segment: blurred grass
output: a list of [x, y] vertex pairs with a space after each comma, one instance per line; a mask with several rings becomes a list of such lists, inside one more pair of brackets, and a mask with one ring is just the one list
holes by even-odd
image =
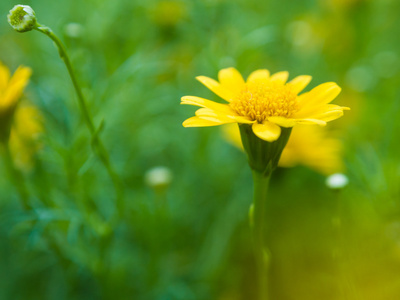
[[[350, 184], [341, 194], [335, 194], [324, 186], [324, 178], [304, 168], [278, 170], [271, 185], [269, 208], [268, 237], [273, 257], [271, 275], [272, 299], [396, 299], [400, 297], [400, 279], [397, 272], [400, 262], [399, 149], [398, 134], [400, 126], [397, 116], [399, 112], [400, 59], [399, 22], [400, 3], [394, 0], [264, 1], [217, 1], [205, 0], [183, 1], [110, 1], [88, 0], [54, 1], [38, 0], [24, 2], [33, 7], [40, 23], [50, 26], [65, 42], [98, 125], [104, 119], [105, 125], [102, 135], [126, 190], [126, 214], [106, 244], [107, 221], [115, 209], [113, 189], [103, 168], [92, 152], [88, 133], [82, 121], [67, 73], [52, 43], [37, 32], [18, 34], [7, 25], [6, 16], [16, 1], [1, 1], [0, 6], [0, 60], [14, 70], [20, 64], [32, 67], [34, 73], [25, 96], [41, 110], [45, 121], [44, 147], [37, 155], [34, 169], [25, 174], [34, 209], [26, 212], [19, 205], [18, 196], [2, 166], [0, 181], [0, 299], [252, 299], [255, 288], [254, 267], [247, 214], [252, 195], [252, 182], [244, 155], [224, 141], [218, 128], [184, 129], [180, 123], [194, 112], [192, 107], [178, 106], [180, 97], [188, 94], [218, 99], [193, 79], [198, 75], [216, 76], [218, 69], [234, 65], [245, 75], [258, 68], [267, 68], [272, 71], [289, 70], [292, 77], [302, 74], [314, 75], [311, 87], [326, 81], [336, 81], [344, 90], [335, 102], [353, 109], [340, 120], [329, 125], [340, 132], [346, 147], [345, 158]], [[171, 169], [174, 179], [167, 191], [167, 211], [160, 213], [157, 208], [157, 196], [144, 182], [144, 173], [159, 164]], [[70, 23], [80, 24], [81, 35], [76, 36], [67, 30]], [[337, 202], [342, 223], [338, 233], [332, 225], [332, 219], [338, 215]]]

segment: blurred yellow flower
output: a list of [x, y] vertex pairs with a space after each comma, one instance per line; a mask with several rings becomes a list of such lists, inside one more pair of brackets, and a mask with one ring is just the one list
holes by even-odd
[[14, 109], [17, 104], [28, 81], [31, 74], [31, 69], [26, 67], [20, 66], [15, 72], [11, 78], [10, 76], [10, 72], [8, 68], [1, 63], [0, 64], [0, 116], [7, 113], [7, 111]]
[[161, 26], [170, 27], [175, 26], [186, 14], [186, 7], [182, 1], [170, 0], [158, 1], [152, 11], [153, 18], [155, 23]]
[[43, 130], [41, 116], [38, 110], [34, 106], [20, 105], [19, 101], [22, 95], [23, 91], [29, 80], [31, 73], [30, 68], [20, 66], [11, 77], [9, 69], [0, 62], [0, 129], [1, 141], [8, 144], [15, 164], [21, 168], [30, 168], [32, 164], [32, 156], [36, 153], [40, 146], [37, 140], [39, 135]]
[[[281, 167], [293, 167], [297, 165], [303, 165], [312, 169], [324, 175], [329, 175], [343, 171], [342, 152], [342, 145], [341, 141], [330, 136], [325, 128], [317, 126], [297, 126], [293, 129], [288, 142], [282, 153], [281, 157], [278, 164]], [[224, 127], [224, 132], [228, 140], [234, 145], [243, 150], [243, 148], [238, 127], [236, 124], [229, 124]]]
[[362, 4], [363, 3], [368, 2], [365, 0], [331, 0], [327, 1], [325, 0], [320, 2], [322, 3], [320, 4], [327, 5], [334, 9], [348, 10], [349, 9], [356, 8]]
[[42, 146], [39, 140], [40, 135], [43, 131], [42, 121], [42, 117], [38, 109], [32, 106], [19, 106], [15, 113], [9, 140], [9, 145], [15, 165], [22, 169], [30, 169], [33, 164], [33, 157]]
[[281, 133], [281, 127], [289, 128], [299, 124], [312, 124], [325, 125], [329, 121], [335, 120], [343, 115], [343, 111], [350, 108], [329, 104], [340, 93], [341, 89], [336, 83], [330, 82], [321, 84], [308, 92], [298, 95], [308, 84], [311, 80], [311, 76], [301, 75], [286, 83], [289, 73], [284, 71], [270, 75], [269, 71], [265, 69], [253, 71], [245, 82], [240, 73], [234, 67], [220, 70], [218, 77], [219, 81], [203, 76], [195, 78], [220, 97], [228, 102], [228, 104], [222, 104], [198, 97], [192, 96], [183, 96], [180, 103], [202, 107], [196, 111], [196, 116], [188, 119], [182, 123], [184, 127], [192, 127], [215, 126], [229, 123], [250, 124], [255, 135], [261, 139], [270, 142], [277, 140]]

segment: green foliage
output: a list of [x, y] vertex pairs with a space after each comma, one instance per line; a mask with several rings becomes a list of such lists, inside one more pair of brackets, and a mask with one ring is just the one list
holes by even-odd
[[[183, 299], [253, 299], [255, 291], [255, 265], [247, 216], [252, 197], [252, 181], [245, 155], [224, 141], [219, 128], [182, 128], [182, 121], [193, 114], [194, 107], [178, 106], [181, 95], [197, 95], [216, 100], [215, 96], [193, 78], [198, 75], [216, 77], [219, 68], [235, 66], [245, 75], [256, 69], [267, 68], [274, 72], [288, 69], [291, 78], [301, 74], [313, 75], [312, 87], [327, 81], [336, 81], [344, 90], [334, 103], [353, 108], [340, 120], [330, 124], [344, 140], [349, 187], [339, 193], [326, 189], [323, 177], [306, 168], [278, 169], [271, 182], [268, 209], [268, 241], [273, 258], [270, 273], [272, 299], [398, 299], [400, 294], [400, 210], [398, 121], [400, 86], [399, 2], [394, 0], [377, 1], [365, 0], [246, 1], [206, 0], [137, 1], [85, 0], [56, 1], [38, 0], [25, 3], [32, 6], [40, 23], [50, 26], [65, 43], [97, 125], [105, 124], [100, 133], [116, 170], [122, 179], [125, 193], [125, 212], [116, 222], [110, 222], [116, 209], [113, 185], [104, 168], [93, 151], [90, 135], [84, 124], [68, 74], [51, 41], [36, 31], [17, 35], [8, 25], [6, 15], [16, 1], [0, 1], [0, 60], [12, 70], [22, 64], [33, 68], [33, 76], [24, 96], [41, 109], [45, 122], [44, 147], [36, 154], [34, 168], [23, 173], [32, 209], [22, 209], [17, 188], [1, 163], [0, 170], [0, 299]], [[156, 166], [167, 166], [173, 174], [173, 180], [165, 191], [157, 192], [144, 183], [145, 172]]]

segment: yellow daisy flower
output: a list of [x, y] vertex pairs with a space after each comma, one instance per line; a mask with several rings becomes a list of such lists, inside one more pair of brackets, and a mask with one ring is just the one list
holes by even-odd
[[[279, 160], [278, 166], [283, 167], [293, 167], [298, 165], [302, 165], [314, 170], [324, 175], [329, 175], [343, 171], [342, 153], [343, 147], [342, 142], [335, 138], [329, 136], [328, 132], [324, 128], [317, 126], [311, 126], [301, 125], [294, 128], [284, 149]], [[224, 132], [228, 140], [234, 145], [243, 150], [243, 147], [238, 126], [231, 124], [224, 126]]]
[[0, 142], [7, 142], [10, 134], [11, 125], [18, 102], [26, 85], [27, 85], [31, 72], [30, 68], [23, 67], [19, 67], [15, 72], [13, 76], [10, 76], [10, 72], [8, 68], [1, 63], [0, 64]]
[[245, 81], [240, 73], [234, 68], [221, 69], [218, 75], [219, 82], [203, 75], [195, 78], [229, 104], [222, 104], [202, 98], [193, 96], [183, 96], [180, 103], [202, 107], [196, 111], [196, 116], [190, 118], [183, 122], [183, 127], [192, 127], [215, 126], [229, 123], [250, 124], [255, 135], [261, 139], [270, 142], [276, 141], [281, 136], [281, 127], [291, 128], [298, 124], [310, 124], [325, 125], [329, 121], [335, 120], [343, 115], [343, 111], [350, 108], [329, 104], [340, 93], [341, 89], [336, 83], [332, 82], [321, 84], [310, 91], [299, 95], [311, 80], [311, 76], [305, 75], [299, 76], [288, 82], [289, 72], [283, 71], [270, 75], [269, 71], [265, 69], [253, 71]]
[[25, 88], [29, 80], [31, 73], [31, 69], [26, 67], [20, 66], [12, 77], [8, 68], [0, 63], [0, 141], [9, 147], [13, 160], [17, 167], [24, 169], [28, 169], [32, 167], [32, 159], [34, 155], [39, 149], [41, 145], [38, 141], [39, 134], [43, 132], [42, 120], [39, 110], [32, 106], [24, 105], [20, 105], [20, 99]]
[[20, 98], [24, 89], [28, 82], [29, 78], [31, 74], [31, 69], [26, 67], [20, 66], [15, 72], [11, 78], [10, 73], [8, 68], [1, 63], [0, 64], [0, 115], [4, 114], [8, 111], [14, 109]]
[[39, 140], [40, 136], [44, 132], [43, 125], [42, 116], [36, 107], [28, 105], [22, 105], [24, 106], [19, 106], [15, 112], [9, 140], [9, 146], [15, 165], [21, 169], [28, 170], [32, 168], [34, 161], [33, 159], [36, 153], [43, 147]]
[[294, 128], [287, 144], [283, 151], [278, 165], [282, 167], [293, 167], [297, 165], [303, 165], [312, 169], [324, 175], [329, 175], [343, 171], [342, 152], [343, 148], [340, 140], [328, 136], [326, 130], [315, 126], [300, 126], [295, 128]]

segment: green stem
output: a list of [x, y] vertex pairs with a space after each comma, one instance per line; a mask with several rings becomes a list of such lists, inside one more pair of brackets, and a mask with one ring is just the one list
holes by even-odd
[[92, 137], [92, 144], [97, 154], [107, 171], [113, 183], [116, 193], [116, 201], [117, 211], [120, 216], [123, 214], [124, 209], [123, 192], [122, 183], [119, 177], [111, 165], [109, 155], [102, 141], [99, 136], [99, 133], [95, 126], [91, 115], [88, 109], [87, 104], [80, 87], [68, 55], [64, 46], [60, 40], [49, 27], [40, 25], [34, 29], [42, 33], [43, 33], [53, 40], [59, 52], [60, 57], [64, 62], [68, 71], [77, 95], [79, 107], [83, 116], [86, 125], [89, 130]]
[[4, 160], [7, 170], [14, 185], [18, 192], [21, 203], [24, 209], [28, 209], [31, 207], [29, 203], [29, 194], [26, 186], [25, 183], [23, 174], [15, 167], [11, 152], [9, 146], [8, 142], [4, 142], [3, 144], [2, 142], [4, 153]]
[[259, 300], [268, 300], [268, 273], [270, 256], [264, 240], [265, 234], [266, 204], [268, 188], [271, 175], [271, 173], [263, 174], [253, 170], [254, 190], [253, 213], [252, 215], [253, 219], [252, 225], [255, 255], [258, 272], [258, 280]]

